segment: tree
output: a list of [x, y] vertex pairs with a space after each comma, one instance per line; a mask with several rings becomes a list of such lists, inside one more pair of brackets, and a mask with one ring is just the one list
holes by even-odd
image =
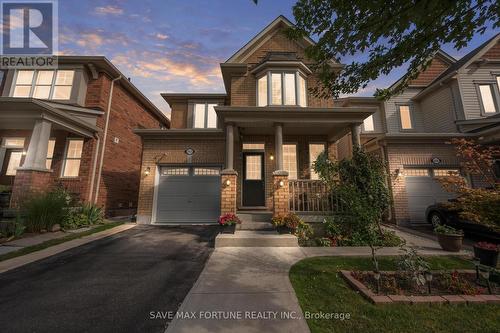
[[[443, 44], [450, 43], [458, 50], [466, 46], [476, 33], [483, 34], [490, 24], [494, 29], [500, 27], [500, 2], [493, 0], [370, 0], [298, 0], [293, 9], [297, 28], [289, 29], [288, 34], [290, 38], [298, 38], [305, 35], [319, 37], [318, 43], [306, 49], [306, 54], [315, 61], [314, 70], [318, 75], [322, 84], [311, 91], [318, 97], [337, 97], [341, 94], [350, 94], [366, 87], [369, 82], [408, 62], [408, 73], [394, 90], [378, 90], [376, 95], [381, 98], [388, 98], [402, 91], [412, 79], [416, 78], [419, 72], [428, 66], [433, 56]], [[356, 54], [360, 60], [353, 60], [344, 67], [337, 76], [330, 66], [332, 59], [345, 61]]]

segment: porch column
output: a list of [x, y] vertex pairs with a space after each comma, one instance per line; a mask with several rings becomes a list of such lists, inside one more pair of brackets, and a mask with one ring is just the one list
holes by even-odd
[[353, 147], [361, 147], [360, 135], [361, 131], [361, 125], [357, 124], [351, 124], [351, 131], [352, 143]]
[[23, 170], [30, 170], [47, 171], [46, 164], [47, 155], [51, 129], [51, 123], [47, 121], [42, 119], [37, 121], [34, 126], [27, 152], [24, 164], [20, 169]]
[[234, 160], [234, 126], [232, 123], [228, 123], [227, 125], [226, 123], [226, 156], [225, 154], [226, 162], [226, 169], [229, 170], [233, 170], [234, 168], [233, 164]]
[[274, 125], [275, 129], [275, 148], [276, 162], [276, 166], [275, 170], [283, 170], [283, 147], [282, 149], [283, 143], [282, 132], [283, 132], [281, 123], [277, 123]]
[[46, 162], [51, 129], [51, 123], [43, 119], [36, 121], [33, 129], [25, 160], [23, 166], [17, 169], [12, 189], [12, 193], [10, 207], [19, 207], [23, 200], [30, 194], [49, 190], [51, 171], [46, 166]]

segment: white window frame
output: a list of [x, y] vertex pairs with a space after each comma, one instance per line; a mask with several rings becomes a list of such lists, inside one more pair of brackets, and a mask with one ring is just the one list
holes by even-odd
[[[373, 132], [375, 131], [375, 127], [373, 114], [364, 119], [363, 124], [363, 131], [366, 132]], [[371, 126], [370, 128], [367, 128], [367, 124]], [[398, 110], [399, 112], [399, 108], [398, 106]]]
[[[280, 71], [271, 70], [256, 78], [256, 104], [258, 107], [275, 106], [292, 106], [307, 107], [307, 80], [305, 76], [299, 71], [288, 70]], [[285, 74], [294, 74], [295, 94], [295, 104], [285, 104], [286, 100], [285, 78]], [[281, 74], [281, 104], [272, 104], [272, 74]], [[259, 100], [260, 99], [259, 92], [259, 80], [264, 77], [268, 78], [267, 79], [267, 97], [265, 105], [260, 105]], [[300, 93], [300, 83], [299, 76], [304, 80], [305, 88], [305, 101], [300, 100], [302, 97]]]
[[[15, 177], [17, 173], [17, 169], [22, 165], [23, 157], [23, 151], [18, 149], [12, 149], [10, 152], [9, 159], [7, 163], [6, 171], [5, 172], [5, 176], [14, 177]], [[9, 167], [12, 160], [12, 154], [20, 154], [19, 163], [16, 167], [13, 168], [12, 173], [9, 173]]]
[[[400, 104], [396, 104], [396, 106], [399, 122], [399, 126], [401, 131], [414, 131], [415, 129], [415, 123], [414, 118], [412, 105], [410, 104], [406, 104], [402, 103]], [[406, 106], [408, 107], [409, 117], [411, 127], [409, 128], [403, 128], [403, 123], [401, 115], [401, 108], [402, 106]]]
[[[67, 137], [65, 146], [64, 155], [61, 171], [60, 177], [63, 178], [69, 179], [76, 178], [80, 177], [81, 163], [83, 156], [84, 143], [84, 139], [82, 138], [68, 138]], [[68, 150], [70, 142], [71, 141], [82, 141], [82, 152], [80, 157], [78, 158], [68, 158], [67, 153], [68, 155]], [[66, 164], [67, 160], [80, 160], [80, 164], [78, 170], [78, 175], [76, 176], [65, 176], [64, 173], [65, 175]]]
[[51, 155], [49, 149], [47, 153], [46, 164], [46, 168], [50, 170], [52, 167], [53, 160], [54, 156], [55, 150], [56, 139], [54, 138], [50, 138], [49, 141], [49, 148], [50, 146], [50, 142], [53, 142], [54, 144], [54, 148], [52, 152], [52, 154]]
[[[17, 85], [17, 81], [18, 75], [20, 71], [30, 71], [34, 72], [31, 84], [30, 92], [28, 97], [17, 97], [20, 98], [33, 98], [34, 91], [36, 86], [37, 86], [36, 82], [38, 77], [38, 73], [41, 71], [53, 71], [52, 82], [50, 86], [50, 90], [48, 100], [59, 100], [64, 101], [71, 100], [71, 96], [73, 92], [74, 85], [76, 74], [75, 70], [71, 69], [67, 69], [49, 70], [45, 69], [35, 70], [30, 70], [20, 69], [16, 70], [14, 76], [10, 92], [10, 97], [15, 97], [14, 92]], [[73, 71], [73, 79], [70, 85], [56, 85], [57, 73], [60, 71]], [[71, 86], [70, 93], [68, 99], [53, 99], [54, 91], [56, 86]], [[49, 86], [47, 85], [39, 85], [42, 86]], [[25, 84], [24, 87], [29, 85]]]
[[[2, 148], [11, 149], [24, 149], [25, 142], [26, 138], [24, 137], [6, 137], [2, 138]], [[15, 140], [23, 140], [23, 144], [21, 145], [7, 145], [6, 143], [8, 139]]]
[[[499, 88], [495, 89], [495, 83], [487, 82], [477, 82], [476, 85], [476, 89], [479, 101], [480, 107], [480, 111], [482, 116], [488, 116], [492, 115], [497, 114], [500, 112], [500, 97]], [[493, 106], [495, 110], [495, 112], [486, 112], [483, 95], [481, 89], [482, 86], [488, 86], [490, 90]], [[498, 82], [498, 78], [497, 76], [497, 80]]]
[[[293, 180], [300, 179], [299, 176], [299, 163], [298, 148], [298, 144], [295, 142], [286, 142], [288, 143], [283, 143], [283, 148], [282, 146], [283, 153], [282, 159], [283, 157], [283, 169], [289, 173], [289, 179], [293, 179]], [[296, 168], [295, 173], [296, 171], [296, 177], [294, 178], [291, 176], [290, 169], [289, 171], [286, 165], [285, 167], [285, 156], [284, 149], [283, 151], [284, 146], [291, 146], [291, 145], [295, 146], [295, 164]]]
[[[218, 106], [219, 104], [218, 103], [202, 102], [194, 102], [192, 107], [193, 109], [192, 116], [193, 114], [192, 124], [192, 128], [195, 129], [214, 129], [219, 128], [219, 121], [217, 115], [218, 114], [215, 114], [216, 118], [216, 122], [215, 127], [207, 127], [208, 125], [208, 113], [209, 111], [208, 106], [210, 105], [214, 105], [214, 107]], [[205, 110], [204, 111], [204, 119], [203, 123], [204, 123], [203, 127], [196, 127], [196, 105], [204, 105]]]

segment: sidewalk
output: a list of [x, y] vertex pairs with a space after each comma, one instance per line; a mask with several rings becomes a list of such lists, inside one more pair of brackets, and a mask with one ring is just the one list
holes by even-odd
[[[194, 333], [217, 332], [223, 333], [236, 332], [240, 333], [281, 332], [308, 333], [309, 330], [288, 277], [291, 266], [302, 259], [319, 256], [371, 256], [370, 247], [321, 247], [289, 248], [285, 247], [251, 248], [228, 247], [215, 249], [198, 280], [177, 312], [193, 312], [197, 315], [196, 319], [174, 319], [167, 328], [166, 333]], [[452, 253], [441, 250], [437, 242], [399, 230], [397, 234], [406, 239], [408, 244], [415, 247], [420, 254], [428, 256], [439, 255], [469, 255], [469, 252]], [[241, 312], [242, 319], [204, 319], [199, 317], [202, 312], [221, 311], [220, 315]], [[245, 318], [253, 311], [261, 314], [277, 312], [277, 318], [255, 319]], [[377, 251], [378, 256], [392, 256], [400, 254], [399, 248], [384, 248]], [[298, 319], [283, 318], [283, 314], [298, 314]]]

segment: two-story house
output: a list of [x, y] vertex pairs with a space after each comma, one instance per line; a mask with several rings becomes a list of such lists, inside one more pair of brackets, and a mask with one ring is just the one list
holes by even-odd
[[[222, 213], [242, 211], [262, 211], [280, 214], [292, 211], [302, 214], [317, 214], [338, 209], [337, 201], [324, 187], [311, 165], [322, 151], [327, 150], [330, 158], [335, 159], [337, 154], [337, 140], [352, 132], [352, 144], [360, 146], [360, 133], [363, 120], [378, 110], [372, 106], [335, 106], [333, 99], [322, 99], [314, 96], [308, 91], [319, 83], [311, 69], [312, 61], [305, 56], [305, 48], [315, 42], [306, 37], [299, 40], [289, 40], [282, 32], [293, 24], [281, 15], [260, 32], [225, 62], [220, 65], [226, 93], [212, 94], [188, 93], [166, 93], [162, 95], [172, 109], [170, 129], [140, 129], [135, 132], [142, 137], [144, 147], [138, 213], [138, 223], [215, 223]], [[332, 72], [338, 71], [342, 65], [331, 61]]]
[[104, 207], [109, 214], [130, 214], [136, 209], [139, 183], [142, 148], [140, 139], [131, 130], [135, 128], [169, 128], [169, 119], [156, 107], [105, 57], [85, 56], [59, 56], [57, 69], [11, 69], [4, 71], [0, 101], [0, 184], [11, 189], [11, 205], [16, 207], [27, 193], [63, 186], [80, 201], [91, 202]]
[[[453, 146], [448, 143], [453, 138], [470, 138], [486, 144], [499, 144], [500, 140], [500, 35], [496, 35], [457, 61], [442, 51], [437, 53], [428, 67], [419, 74], [402, 93], [381, 103], [374, 98], [344, 98], [337, 101], [339, 105], [349, 106], [378, 105], [379, 111], [365, 120], [362, 129], [362, 141], [367, 150], [378, 154], [386, 160], [387, 164], [393, 198], [393, 207], [391, 219], [398, 224], [417, 224], [427, 222], [426, 209], [429, 205], [448, 199], [453, 195], [444, 191], [437, 178], [448, 175], [450, 171], [462, 173], [469, 181], [472, 186], [482, 186], [480, 179], [474, 175], [464, 175]], [[349, 155], [348, 146], [344, 143], [339, 143], [339, 156]], [[341, 142], [350, 140], [344, 137]]]

